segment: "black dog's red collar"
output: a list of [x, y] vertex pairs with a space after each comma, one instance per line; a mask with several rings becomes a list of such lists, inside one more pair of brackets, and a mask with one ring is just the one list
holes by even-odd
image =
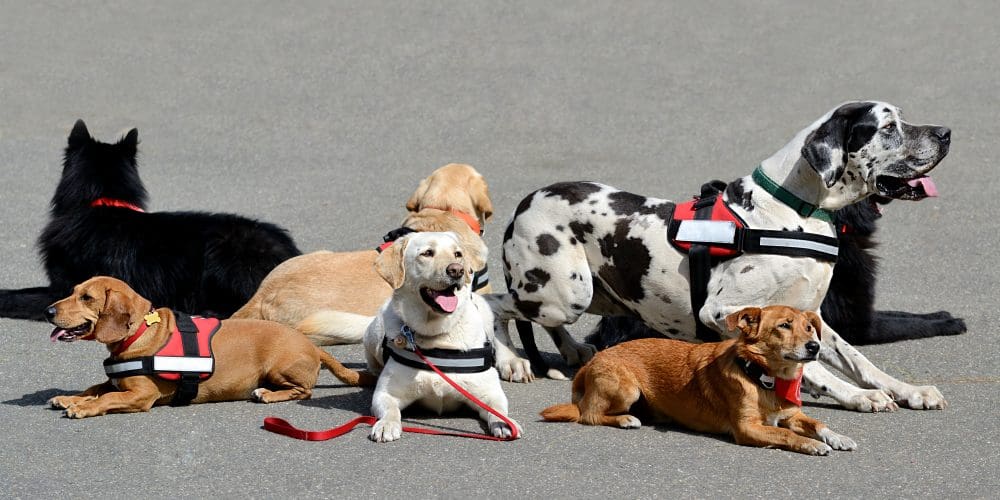
[[105, 207], [124, 208], [138, 212], [145, 212], [145, 210], [138, 206], [132, 203], [117, 199], [103, 197], [95, 200], [91, 203], [91, 207]]

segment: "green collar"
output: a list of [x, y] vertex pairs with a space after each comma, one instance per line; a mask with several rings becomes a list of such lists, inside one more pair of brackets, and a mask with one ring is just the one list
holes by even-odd
[[804, 217], [811, 217], [822, 220], [829, 223], [833, 223], [833, 216], [832, 212], [818, 207], [799, 198], [772, 180], [765, 174], [759, 165], [753, 172], [752, 179], [766, 191], [772, 195], [777, 199], [794, 210], [800, 215]]

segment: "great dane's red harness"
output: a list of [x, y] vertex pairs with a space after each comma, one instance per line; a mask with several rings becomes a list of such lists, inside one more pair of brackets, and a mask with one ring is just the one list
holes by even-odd
[[[696, 334], [698, 339], [705, 342], [721, 340], [719, 333], [703, 324], [699, 317], [699, 312], [707, 298], [707, 287], [712, 268], [720, 262], [747, 253], [769, 254], [812, 258], [823, 261], [836, 262], [838, 254], [838, 238], [799, 231], [784, 231], [747, 228], [746, 223], [731, 210], [721, 195], [727, 185], [720, 181], [712, 181], [702, 186], [701, 194], [690, 201], [676, 205], [672, 220], [669, 224], [667, 238], [676, 249], [689, 255], [691, 304], [696, 323]], [[777, 196], [780, 201], [785, 202], [782, 196]]]
[[211, 340], [221, 325], [221, 321], [216, 318], [193, 317], [174, 311], [175, 327], [165, 345], [152, 356], [139, 357], [126, 360], [117, 359], [116, 355], [123, 351], [143, 334], [148, 326], [159, 322], [159, 315], [150, 314], [147, 319], [132, 336], [122, 342], [112, 357], [104, 361], [105, 372], [109, 378], [113, 379], [139, 375], [151, 375], [178, 383], [178, 387], [170, 404], [174, 406], [188, 405], [197, 395], [198, 384], [212, 375], [215, 367], [211, 344]]

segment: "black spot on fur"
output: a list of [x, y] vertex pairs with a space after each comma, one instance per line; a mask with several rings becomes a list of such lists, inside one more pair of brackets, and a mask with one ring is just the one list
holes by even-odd
[[570, 279], [573, 280], [577, 279], [577, 273], [573, 272], [570, 276]]
[[572, 245], [576, 245], [577, 243], [577, 242], [576, 238], [572, 237], [570, 237], [569, 242]]
[[515, 218], [519, 215], [528, 210], [536, 193], [532, 193], [520, 201], [516, 208], [514, 216]]
[[554, 184], [542, 189], [546, 197], [559, 197], [569, 202], [570, 205], [581, 203], [591, 195], [600, 191], [601, 187], [595, 184], [587, 182], [566, 182]]
[[514, 304], [516, 308], [525, 318], [533, 320], [539, 317], [542, 302], [538, 301], [523, 301], [516, 298]]
[[628, 219], [623, 219], [616, 223], [615, 232], [600, 239], [599, 243], [602, 255], [608, 258], [610, 264], [602, 265], [598, 272], [601, 279], [608, 286], [621, 298], [630, 301], [641, 301], [645, 296], [645, 291], [641, 283], [643, 277], [647, 274], [651, 260], [649, 250], [642, 239], [628, 236], [629, 228]]
[[564, 231], [565, 227], [561, 225], [557, 225], [555, 228], [556, 230], [561, 232]]
[[553, 236], [547, 233], [543, 233], [537, 237], [536, 242], [540, 254], [547, 256], [555, 254], [558, 250], [560, 246], [559, 241]]
[[724, 288], [719, 288], [716, 293], [716, 296], [720, 295], [722, 293], [723, 289]]
[[726, 197], [729, 203], [739, 203], [746, 211], [752, 211], [755, 207], [752, 198], [752, 192], [746, 192], [742, 178], [729, 184], [726, 189]]
[[504, 243], [510, 240], [512, 237], [514, 229], [513, 226], [513, 219], [507, 226], [504, 232], [503, 237], [503, 241]]
[[575, 304], [571, 304], [571, 309], [576, 310], [582, 310], [586, 309], [586, 306], [581, 304], [579, 304], [573, 303]]
[[594, 230], [594, 226], [590, 223], [582, 223], [575, 221], [569, 223], [569, 227], [576, 239], [580, 242], [585, 244], [587, 241], [586, 236], [592, 234]]
[[528, 282], [523, 286], [526, 293], [534, 293], [545, 286], [551, 277], [547, 272], [539, 268], [533, 268], [525, 273], [525, 278]]
[[639, 214], [643, 215], [654, 214], [658, 216], [661, 220], [668, 221], [671, 219], [675, 206], [673, 203], [665, 202], [652, 206], [646, 206], [648, 198], [640, 195], [622, 191], [609, 194], [609, 205], [616, 215], [622, 216], [634, 214]]
[[741, 269], [740, 273], [743, 274], [753, 270], [754, 268], [754, 266], [750, 265], [748, 265]]

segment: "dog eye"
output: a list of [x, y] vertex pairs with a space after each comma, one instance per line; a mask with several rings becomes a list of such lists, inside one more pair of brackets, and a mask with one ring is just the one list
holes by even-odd
[[791, 329], [791, 325], [789, 322], [785, 322], [778, 325], [779, 328], [787, 329]]
[[80, 300], [84, 302], [88, 302], [90, 301], [94, 298], [87, 294], [83, 294], [82, 296], [81, 294]]
[[432, 249], [426, 249], [421, 255], [425, 257], [433, 257], [434, 255], [434, 250]]
[[456, 251], [454, 255], [457, 258], [462, 258], [463, 255], [461, 251]]

